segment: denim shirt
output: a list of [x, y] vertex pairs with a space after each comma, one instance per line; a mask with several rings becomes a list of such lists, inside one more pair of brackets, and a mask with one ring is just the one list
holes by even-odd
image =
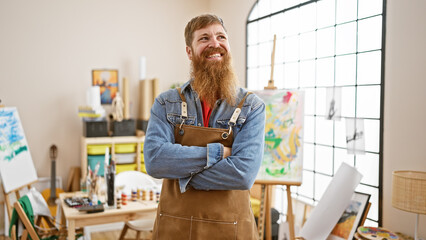
[[[174, 127], [181, 123], [181, 105], [182, 101], [176, 89], [172, 89], [161, 94], [156, 98], [151, 110], [151, 116], [148, 124], [144, 146], [144, 157], [147, 173], [156, 178], [179, 179], [180, 191], [185, 192], [190, 186], [198, 190], [246, 190], [251, 188], [257, 175], [263, 157], [264, 145], [265, 111], [265, 105], [261, 99], [254, 94], [250, 94], [246, 99], [236, 123], [232, 128], [234, 136], [231, 156], [223, 158], [224, 145], [217, 143], [209, 143], [207, 147], [189, 146], [184, 146], [175, 143], [174, 132]], [[248, 91], [240, 87], [234, 107], [230, 105], [225, 101], [219, 99], [213, 108], [209, 122], [208, 127], [229, 129], [228, 123], [237, 105]], [[186, 99], [188, 111], [188, 115], [184, 124], [189, 125], [204, 126], [202, 114], [202, 106], [197, 94], [192, 88], [190, 80], [182, 86], [181, 90]]]

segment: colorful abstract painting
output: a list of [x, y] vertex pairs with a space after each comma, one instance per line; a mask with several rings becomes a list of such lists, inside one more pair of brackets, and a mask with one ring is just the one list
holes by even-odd
[[118, 70], [114, 70], [102, 69], [100, 70], [92, 70], [92, 86], [99, 86], [100, 88], [101, 100], [101, 104], [111, 104], [113, 99], [114, 99], [118, 91]]
[[265, 180], [289, 182], [302, 182], [303, 158], [303, 140], [304, 94], [300, 91], [274, 90], [254, 91], [265, 102], [266, 108], [265, 141], [264, 155], [258, 175], [256, 180]]
[[17, 110], [13, 108], [0, 108], [0, 172], [4, 189], [6, 192], [10, 191], [37, 180], [36, 172], [32, 160], [24, 133]]

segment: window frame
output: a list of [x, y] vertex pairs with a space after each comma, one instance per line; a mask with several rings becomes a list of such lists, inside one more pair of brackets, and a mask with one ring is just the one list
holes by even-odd
[[[378, 194], [378, 202], [377, 213], [378, 217], [377, 221], [373, 219], [368, 219], [371, 221], [376, 222], [378, 226], [382, 226], [383, 210], [383, 141], [384, 119], [385, 76], [386, 24], [386, 12], [387, 0], [381, 0], [382, 4], [382, 10], [381, 14], [371, 15], [364, 17], [358, 18], [358, 6], [360, 0], [356, 0], [357, 6], [357, 14], [355, 22], [356, 24], [356, 35], [358, 34], [358, 21], [366, 19], [381, 16], [381, 47], [376, 50], [381, 52], [380, 61], [381, 61], [380, 72], [380, 84], [372, 84], [380, 87], [380, 92], [379, 129], [379, 141], [378, 152], [374, 152], [374, 154], [378, 154], [378, 184], [377, 186], [360, 183], [362, 185], [369, 187], [377, 188]], [[319, 2], [323, 0], [310, 0], [300, 3], [293, 6], [278, 10], [271, 9], [270, 13], [263, 16], [258, 16], [254, 19], [250, 19], [252, 13], [261, 0], [257, 0], [253, 5], [247, 16], [246, 25], [246, 47], [245, 51], [246, 55], [246, 68], [245, 83], [248, 88], [249, 86], [249, 45], [249, 24], [255, 22], [272, 17], [276, 15], [281, 14], [294, 9], [303, 7], [310, 4]], [[333, 138], [333, 164], [331, 177], [333, 177], [335, 173], [334, 165], [335, 163], [334, 149], [341, 147], [336, 147], [334, 138], [335, 134], [335, 125], [333, 120], [333, 131], [331, 134]], [[356, 36], [357, 45], [354, 53], [356, 60], [356, 65], [358, 64], [358, 58], [360, 53], [365, 53], [370, 51], [358, 51], [358, 37]], [[333, 26], [334, 30], [334, 37], [336, 37], [336, 27], [348, 22], [337, 23], [335, 17]], [[278, 186], [276, 189], [282, 193], [285, 197], [285, 186]], [[357, 78], [355, 84], [355, 91], [357, 91], [359, 86], [367, 86], [370, 84], [363, 84], [357, 85]], [[297, 191], [292, 190], [292, 197], [298, 198], [299, 194]], [[312, 200], [315, 205], [320, 200], [315, 198], [315, 190], [314, 191]], [[336, 46], [334, 46], [334, 55], [332, 57], [336, 62], [336, 56], [341, 56], [336, 53]], [[334, 0], [334, 10], [336, 15], [338, 0]], [[314, 121], [316, 127], [316, 120], [321, 117], [314, 113]], [[300, 87], [300, 81], [297, 88], [292, 88], [297, 90], [306, 89]], [[336, 77], [334, 72], [334, 80], [333, 87], [336, 87]], [[355, 94], [355, 118], [357, 109], [356, 105], [357, 103]], [[314, 131], [314, 148], [317, 144], [315, 138], [315, 128]], [[357, 159], [357, 155], [354, 155], [354, 164], [356, 164]], [[299, 69], [301, 60], [299, 55], [298, 59]], [[315, 172], [315, 166], [312, 174], [322, 174]], [[315, 53], [315, 65], [318, 58]], [[258, 63], [256, 67], [264, 66]], [[316, 27], [314, 31], [317, 32], [319, 28]], [[268, 81], [265, 78], [265, 87]], [[314, 179], [313, 188], [315, 189], [315, 181]], [[370, 119], [363, 117], [357, 117], [363, 119]], [[286, 214], [281, 212], [280, 215], [283, 216]], [[271, 63], [270, 62], [266, 65], [270, 67]], [[277, 82], [276, 76], [273, 81]], [[358, 66], [356, 66], [356, 72], [358, 71]], [[314, 89], [317, 88], [316, 82]], [[261, 43], [258, 40], [256, 44]], [[316, 38], [314, 42], [318, 42]], [[315, 164], [315, 156], [314, 158], [314, 166]], [[342, 122], [345, 117], [342, 117]], [[336, 65], [334, 62], [334, 69]], [[336, 45], [336, 39], [334, 43]], [[305, 112], [305, 118], [307, 115]], [[317, 101], [315, 97], [315, 102]]]

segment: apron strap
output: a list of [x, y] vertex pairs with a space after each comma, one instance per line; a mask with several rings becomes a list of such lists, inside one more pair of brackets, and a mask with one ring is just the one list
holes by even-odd
[[181, 92], [181, 89], [179, 88], [177, 88], [177, 90], [179, 94], [181, 99], [182, 99], [181, 108], [181, 120], [182, 118], [181, 126], [182, 126], [184, 122], [185, 121], [183, 120], [187, 118], [187, 105], [186, 100], [184, 96]]
[[252, 92], [247, 92], [246, 94], [240, 102], [237, 107], [234, 111], [228, 124], [230, 127], [235, 125], [238, 118], [241, 112], [241, 109], [248, 95], [252, 94]]

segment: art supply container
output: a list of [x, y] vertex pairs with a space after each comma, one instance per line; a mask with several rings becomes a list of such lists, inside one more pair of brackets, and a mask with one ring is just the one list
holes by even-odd
[[105, 177], [107, 189], [107, 202], [108, 206], [115, 206], [115, 172], [113, 166], [109, 165], [108, 167], [105, 167]]

